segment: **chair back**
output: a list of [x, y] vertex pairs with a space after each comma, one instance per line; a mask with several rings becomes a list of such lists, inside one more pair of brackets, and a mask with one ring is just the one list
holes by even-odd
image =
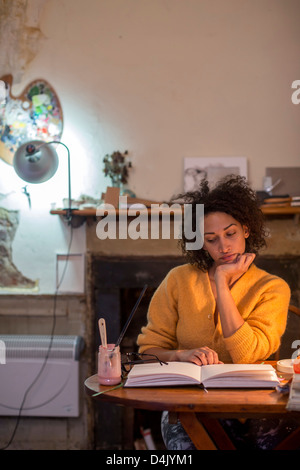
[[288, 316], [286, 329], [281, 341], [281, 345], [273, 356], [272, 355], [272, 360], [286, 359], [290, 359], [295, 351], [300, 348], [300, 308], [290, 304], [288, 311]]

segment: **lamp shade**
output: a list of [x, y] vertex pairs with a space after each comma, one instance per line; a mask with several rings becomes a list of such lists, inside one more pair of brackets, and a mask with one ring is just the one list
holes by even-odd
[[27, 182], [32, 183], [42, 183], [50, 179], [56, 173], [58, 166], [58, 157], [55, 149], [49, 143], [38, 140], [32, 140], [34, 141], [27, 142], [21, 145], [16, 152], [13, 159], [13, 166], [18, 176]]

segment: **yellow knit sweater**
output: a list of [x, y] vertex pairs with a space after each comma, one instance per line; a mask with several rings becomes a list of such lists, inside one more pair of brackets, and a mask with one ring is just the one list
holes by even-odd
[[215, 326], [214, 315], [216, 304], [211, 288], [208, 274], [189, 264], [185, 264], [171, 270], [155, 292], [149, 306], [147, 326], [143, 327], [137, 341], [140, 353], [152, 347], [158, 347], [166, 349], [190, 349], [207, 346], [216, 351], [223, 362], [244, 363], [252, 363], [259, 360], [264, 360], [277, 350], [280, 344], [280, 339], [285, 330], [290, 294], [290, 289], [285, 281], [258, 268], [253, 263], [248, 270], [232, 287], [231, 292], [236, 305], [245, 322], [232, 336], [223, 339], [220, 317]]

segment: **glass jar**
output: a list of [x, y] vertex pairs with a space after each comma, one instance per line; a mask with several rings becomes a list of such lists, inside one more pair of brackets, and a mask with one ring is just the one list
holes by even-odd
[[98, 355], [98, 380], [100, 384], [105, 385], [118, 385], [121, 381], [121, 359], [119, 346], [115, 347], [115, 344], [108, 344], [106, 348], [100, 345]]

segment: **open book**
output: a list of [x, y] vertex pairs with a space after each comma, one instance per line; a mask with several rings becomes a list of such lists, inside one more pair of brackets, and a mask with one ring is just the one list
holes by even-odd
[[128, 375], [125, 387], [152, 387], [159, 386], [202, 385], [207, 388], [273, 388], [277, 386], [279, 382], [275, 370], [271, 365], [265, 364], [218, 364], [199, 366], [193, 363], [187, 362], [170, 362], [166, 364], [154, 363], [138, 364], [133, 366]]

